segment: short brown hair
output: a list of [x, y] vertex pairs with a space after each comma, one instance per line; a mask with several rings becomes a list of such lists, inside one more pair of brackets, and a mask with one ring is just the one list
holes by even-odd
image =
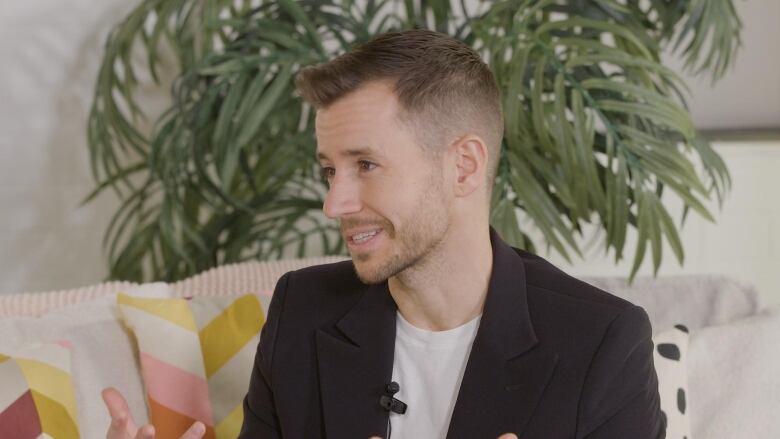
[[489, 152], [487, 175], [488, 193], [491, 193], [499, 158], [500, 147], [503, 137], [504, 125], [500, 94], [493, 74], [477, 52], [464, 43], [448, 35], [430, 30], [416, 29], [383, 34], [327, 62], [303, 68], [295, 78], [296, 87], [302, 98], [316, 109], [324, 108], [369, 81], [380, 80], [391, 80], [402, 111], [398, 118], [412, 129], [424, 149], [433, 156], [438, 156], [447, 142], [462, 134], [471, 133], [478, 135], [485, 143]]

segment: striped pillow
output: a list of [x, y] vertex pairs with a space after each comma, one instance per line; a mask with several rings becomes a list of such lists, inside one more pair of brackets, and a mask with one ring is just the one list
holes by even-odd
[[207, 426], [205, 438], [235, 438], [238, 434], [243, 420], [242, 401], [247, 391], [260, 330], [265, 321], [261, 304], [257, 296], [252, 294], [223, 297], [200, 297], [191, 299], [169, 298], [164, 299], [137, 297], [121, 293], [117, 297], [120, 315], [124, 323], [133, 333], [138, 343], [140, 361], [151, 422], [155, 427], [158, 437], [179, 437], [197, 419]]
[[79, 431], [77, 423], [76, 399], [71, 376], [71, 364], [70, 344], [65, 341], [53, 343], [41, 343], [28, 345], [13, 352], [0, 353], [0, 438], [30, 439], [42, 437], [65, 438], [79, 438]]

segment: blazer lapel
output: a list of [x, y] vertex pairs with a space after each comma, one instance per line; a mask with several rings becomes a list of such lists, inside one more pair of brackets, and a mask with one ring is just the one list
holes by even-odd
[[493, 266], [483, 313], [466, 367], [448, 431], [448, 438], [496, 438], [503, 433], [512, 432], [521, 437], [552, 374], [558, 359], [558, 355], [546, 353], [534, 348], [538, 343], [528, 310], [525, 273], [522, 260], [512, 247], [505, 243], [491, 226], [490, 232], [493, 255]]
[[379, 400], [384, 391], [385, 385], [391, 381], [395, 335], [396, 305], [389, 293], [387, 282], [374, 285], [368, 285], [356, 304], [336, 325], [336, 331], [319, 330], [316, 335], [320, 389], [326, 435], [330, 438], [368, 438], [372, 436], [386, 437], [388, 412], [380, 406]]

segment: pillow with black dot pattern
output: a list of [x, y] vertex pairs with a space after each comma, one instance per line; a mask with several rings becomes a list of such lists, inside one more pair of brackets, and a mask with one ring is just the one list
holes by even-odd
[[662, 414], [667, 424], [666, 439], [691, 439], [687, 405], [688, 395], [687, 358], [688, 350], [689, 332], [686, 326], [679, 324], [670, 329], [653, 335], [654, 349], [654, 364], [658, 377], [660, 398]]

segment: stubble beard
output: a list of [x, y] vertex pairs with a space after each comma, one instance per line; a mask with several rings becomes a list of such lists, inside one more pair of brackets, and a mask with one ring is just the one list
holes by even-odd
[[449, 218], [442, 198], [443, 194], [440, 188], [440, 182], [434, 179], [429, 190], [424, 190], [420, 200], [412, 211], [412, 215], [405, 223], [402, 229], [392, 231], [385, 229], [387, 244], [393, 252], [383, 261], [377, 261], [370, 265], [370, 260], [380, 258], [380, 254], [357, 255], [353, 257], [353, 267], [359, 280], [365, 284], [377, 284], [385, 281], [420, 263], [422, 259], [431, 254], [442, 242], [449, 227]]

